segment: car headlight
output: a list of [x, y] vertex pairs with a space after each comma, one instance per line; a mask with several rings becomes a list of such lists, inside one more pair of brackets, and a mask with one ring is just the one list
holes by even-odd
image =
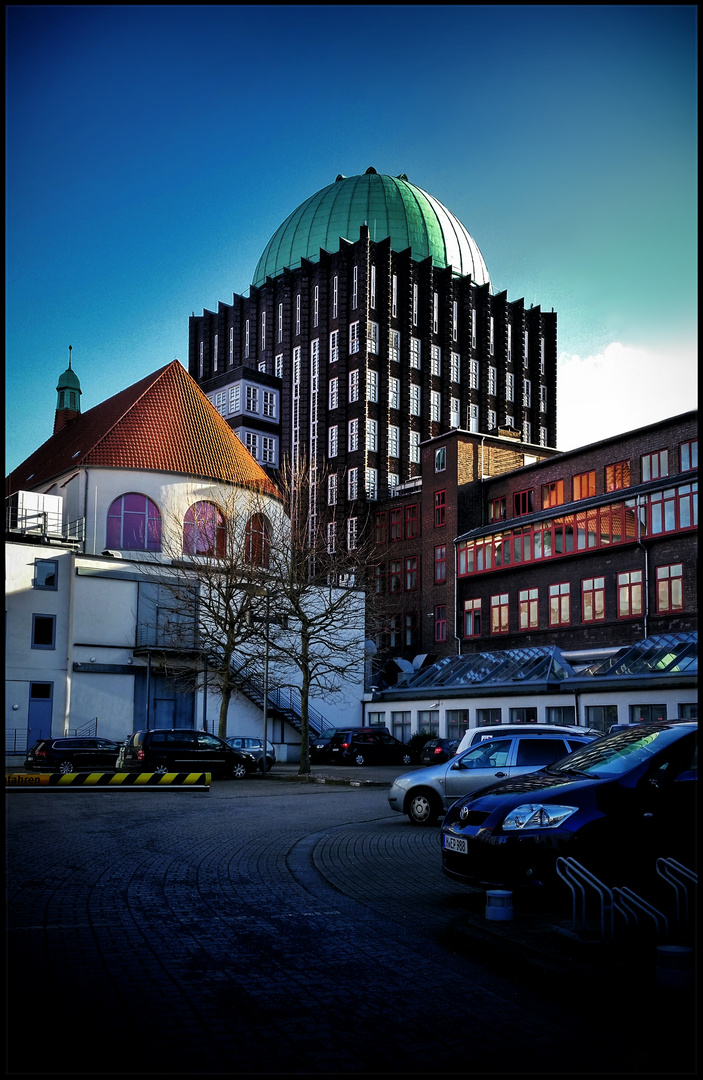
[[502, 831], [531, 830], [557, 828], [577, 811], [577, 807], [550, 804], [536, 804], [530, 803], [521, 805], [510, 811], [502, 823]]

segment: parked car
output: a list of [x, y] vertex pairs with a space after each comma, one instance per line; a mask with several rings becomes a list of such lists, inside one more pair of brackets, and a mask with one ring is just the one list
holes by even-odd
[[438, 764], [446, 762], [449, 758], [454, 756], [457, 751], [460, 740], [456, 739], [438, 738], [427, 740], [420, 751], [419, 760], [421, 764]]
[[116, 762], [120, 747], [116, 741], [95, 737], [80, 737], [76, 736], [53, 739], [39, 739], [29, 750], [23, 767], [29, 769], [57, 771], [64, 774], [81, 771], [112, 770], [116, 768]]
[[[263, 749], [263, 739], [251, 736], [231, 736], [226, 739], [227, 744], [237, 750], [243, 750], [252, 755], [255, 759], [258, 768], [263, 771], [262, 764], [264, 756]], [[268, 772], [276, 762], [276, 753], [275, 748], [271, 742], [267, 740], [266, 769]]]
[[175, 772], [210, 772], [213, 776], [241, 778], [255, 771], [257, 764], [253, 754], [229, 746], [225, 741], [207, 732], [190, 729], [153, 729], [136, 731], [127, 741], [123, 749], [120, 768], [129, 771], [134, 770], [158, 773]]
[[389, 733], [385, 727], [375, 726], [367, 727], [338, 729], [326, 744], [319, 747], [316, 740], [314, 761], [335, 764], [378, 765], [411, 764], [411, 755], [408, 747]]
[[526, 722], [527, 723], [510, 723], [476, 727], [467, 729], [455, 753], [460, 754], [465, 750], [479, 742], [492, 738], [497, 735], [520, 734], [527, 732], [541, 732], [583, 735], [599, 737], [605, 734], [599, 730], [575, 725], [555, 725], [551, 724]]
[[441, 826], [443, 871], [450, 878], [473, 885], [493, 887], [552, 886], [560, 882], [554, 867], [558, 856], [571, 856], [608, 886], [636, 888], [655, 883], [656, 858], [674, 858], [693, 871], [696, 853], [697, 721], [673, 721], [634, 724], [627, 730], [600, 738], [528, 776], [506, 779], [456, 801], [449, 809]]
[[593, 736], [577, 734], [573, 728], [568, 735], [552, 731], [531, 730], [497, 736], [481, 741], [445, 763], [398, 776], [389, 789], [388, 801], [392, 809], [406, 814], [414, 825], [429, 825], [458, 798], [498, 780], [534, 771], [565, 756], [578, 747], [593, 741]]
[[311, 735], [309, 749], [311, 763], [325, 763], [327, 759], [327, 752], [330, 741], [338, 734], [339, 729], [335, 727], [330, 727], [323, 730], [319, 735], [315, 736]]

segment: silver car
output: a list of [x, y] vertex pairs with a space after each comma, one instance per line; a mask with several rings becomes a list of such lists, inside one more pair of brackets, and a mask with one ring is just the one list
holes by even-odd
[[492, 783], [522, 774], [536, 771], [559, 760], [576, 749], [592, 741], [595, 736], [583, 733], [566, 734], [533, 731], [514, 734], [498, 735], [481, 742], [442, 764], [404, 774], [396, 778], [389, 791], [388, 799], [391, 809], [407, 814], [412, 824], [429, 825], [456, 800]]

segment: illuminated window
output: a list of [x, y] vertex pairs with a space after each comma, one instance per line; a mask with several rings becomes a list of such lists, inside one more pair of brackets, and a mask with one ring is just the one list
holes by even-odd
[[570, 583], [557, 583], [549, 586], [549, 626], [561, 626], [570, 624]]
[[519, 607], [519, 630], [525, 630], [534, 629], [538, 628], [538, 588], [520, 590], [518, 595]]
[[605, 619], [605, 592], [604, 577], [596, 577], [582, 580], [582, 622], [591, 622]]
[[502, 497], [496, 499], [490, 500], [488, 504], [488, 518], [489, 522], [507, 519], [506, 518], [506, 497]]
[[683, 611], [683, 596], [682, 563], [665, 566], [656, 567], [657, 599], [657, 613], [665, 613], [676, 611]]
[[594, 496], [596, 493], [596, 475], [594, 470], [587, 472], [574, 475], [573, 480], [573, 500], [575, 501]]
[[618, 611], [618, 618], [633, 618], [642, 616], [643, 588], [643, 571], [624, 572], [617, 575]]
[[605, 489], [607, 492], [625, 488], [630, 486], [630, 463], [628, 459], [605, 467]]
[[547, 508], [561, 505], [564, 501], [563, 479], [542, 485], [542, 508]]
[[509, 619], [508, 594], [497, 594], [490, 597], [490, 634], [508, 633], [509, 629]]
[[471, 599], [464, 602], [464, 637], [473, 637], [480, 636], [481, 632], [481, 605], [482, 603], [480, 599]]

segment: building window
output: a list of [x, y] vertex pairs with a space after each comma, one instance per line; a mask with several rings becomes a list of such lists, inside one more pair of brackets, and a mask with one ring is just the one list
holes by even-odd
[[470, 389], [479, 389], [479, 362], [476, 360], [469, 360], [469, 385]]
[[697, 468], [697, 440], [692, 440], [681, 443], [680, 448], [680, 471], [682, 472]]
[[32, 614], [32, 629], [31, 648], [51, 650], [55, 649], [56, 619], [56, 615]]
[[432, 422], [439, 423], [441, 418], [441, 393], [434, 391], [430, 391], [430, 419]]
[[453, 301], [452, 306], [452, 338], [454, 341], [458, 340], [458, 305], [457, 301]]
[[618, 610], [618, 618], [627, 618], [640, 617], [642, 613], [642, 604], [643, 594], [642, 589], [643, 571], [620, 572], [617, 576]]
[[543, 385], [539, 385], [540, 408], [540, 412], [545, 413], [547, 410], [547, 387]]
[[355, 369], [349, 373], [349, 401], [354, 402], [358, 401], [359, 395], [359, 369]]
[[328, 505], [336, 505], [337, 501], [338, 481], [337, 473], [333, 473], [328, 476], [328, 486], [327, 499]]
[[534, 508], [534, 489], [527, 489], [514, 493], [514, 516], [521, 516], [533, 512]]
[[245, 345], [244, 354], [245, 358], [248, 358], [250, 353], [250, 321], [246, 319], [245, 324]]
[[229, 413], [236, 415], [241, 411], [241, 385], [237, 385], [229, 389]]
[[479, 428], [479, 409], [478, 405], [469, 405], [469, 430], [472, 432], [478, 432]]
[[545, 709], [545, 720], [549, 724], [564, 726], [576, 726], [575, 706], [547, 706]]
[[367, 422], [367, 450], [370, 452], [376, 452], [378, 448], [377, 428], [378, 426], [376, 419], [369, 419]]
[[657, 613], [668, 613], [676, 611], [683, 611], [682, 563], [656, 567], [657, 601]]
[[630, 462], [627, 460], [605, 466], [605, 490], [608, 492], [625, 488], [630, 486]]
[[396, 378], [390, 377], [389, 380], [389, 407], [397, 410], [400, 406], [400, 380]]
[[209, 502], [197, 502], [189, 507], [184, 517], [183, 534], [183, 554], [190, 556], [203, 556], [224, 558], [226, 549], [226, 530], [225, 519], [217, 507]]
[[338, 452], [338, 425], [333, 425], [328, 430], [328, 457], [336, 457]]
[[410, 367], [419, 370], [421, 366], [421, 340], [415, 337], [411, 337], [410, 342]]
[[582, 580], [582, 622], [588, 622], [605, 620], [605, 593], [604, 576], [586, 579]]
[[400, 428], [389, 424], [388, 433], [388, 456], [396, 458], [399, 457], [400, 443]]
[[400, 333], [396, 330], [391, 329], [389, 333], [389, 359], [393, 362], [398, 362], [400, 358]]
[[219, 355], [219, 335], [215, 333], [214, 337], [213, 352], [213, 371], [217, 371], [218, 367]]
[[526, 329], [524, 332], [524, 365], [526, 369], [528, 367], [529, 359], [529, 337], [528, 332]]
[[540, 341], [540, 374], [544, 375], [545, 371], [545, 341], [543, 336], [540, 336], [539, 343]]
[[420, 433], [416, 431], [411, 431], [409, 435], [409, 452], [410, 462], [414, 464], [420, 464]]
[[493, 708], [487, 709], [476, 709], [476, 721], [477, 727], [482, 727], [500, 725], [502, 720], [502, 710], [499, 708]]
[[358, 529], [358, 522], [356, 517], [348, 518], [347, 525], [347, 546], [349, 550], [355, 549], [357, 545]]
[[255, 459], [258, 459], [258, 434], [251, 432], [246, 432], [245, 439], [246, 448]]
[[339, 330], [333, 330], [330, 334], [329, 359], [331, 363], [337, 362], [339, 358]]
[[446, 710], [445, 715], [447, 727], [447, 738], [452, 739], [461, 739], [466, 730], [469, 726], [469, 709], [460, 709], [458, 710]]
[[493, 410], [488, 410], [488, 431], [495, 431], [497, 427], [497, 413]]
[[464, 637], [476, 637], [481, 635], [481, 607], [482, 603], [481, 599], [472, 599], [464, 601]]
[[392, 735], [400, 741], [404, 742], [409, 738], [411, 727], [411, 714], [409, 711], [405, 712], [397, 712], [395, 711], [391, 713]]
[[450, 381], [457, 384], [460, 382], [460, 354], [452, 351], [450, 354]]
[[418, 586], [418, 556], [409, 556], [405, 558], [405, 587], [406, 591], [415, 591]]
[[359, 421], [358, 419], [353, 419], [348, 422], [348, 452], [352, 452], [358, 450], [359, 442], [358, 444]]
[[514, 375], [511, 373], [506, 373], [506, 390], [505, 395], [506, 397], [506, 401], [514, 401]]
[[509, 722], [512, 724], [532, 724], [537, 722], [537, 707], [515, 707], [509, 709]]
[[432, 375], [441, 376], [441, 347], [432, 344], [431, 349], [431, 356], [430, 363]]
[[338, 277], [336, 274], [333, 279], [333, 294], [332, 317], [336, 319], [338, 316]]
[[612, 725], [618, 723], [618, 709], [617, 705], [600, 705], [588, 706], [585, 706], [585, 716], [586, 726], [607, 733]]
[[494, 347], [494, 318], [490, 316], [489, 327], [489, 353], [491, 356], [494, 355], [495, 348]]
[[397, 318], [397, 275], [392, 275], [392, 299], [391, 312], [392, 318]]
[[490, 630], [491, 634], [508, 633], [509, 629], [508, 594], [497, 594], [490, 597]]
[[348, 469], [348, 499], [353, 500], [357, 498], [358, 492], [358, 467]]
[[376, 268], [373, 264], [370, 269], [370, 308], [376, 308]]
[[374, 403], [378, 401], [378, 372], [372, 369], [367, 369], [367, 400]]
[[389, 565], [389, 591], [392, 593], [400, 592], [402, 585], [402, 565], [400, 560], [392, 560]]
[[274, 392], [264, 391], [262, 393], [263, 402], [262, 407], [262, 412], [265, 417], [272, 418], [276, 418], [276, 396]]
[[539, 426], [539, 444], [542, 446], [546, 446], [548, 441], [548, 432], [546, 426]]
[[596, 475], [594, 470], [574, 475], [573, 480], [573, 500], [576, 501], [595, 496], [596, 492]]
[[266, 313], [264, 310], [261, 314], [261, 350], [265, 350], [266, 346]]
[[199, 377], [202, 378], [204, 373], [204, 343], [201, 341], [199, 344]]
[[395, 490], [400, 483], [400, 479], [399, 474], [393, 473], [387, 473], [388, 493], [389, 496], [395, 496]]
[[410, 414], [416, 416], [420, 416], [420, 399], [421, 401], [420, 387], [416, 384], [410, 384]]
[[270, 536], [268, 524], [264, 516], [260, 514], [253, 514], [247, 522], [245, 533], [245, 554], [248, 561], [253, 565], [265, 568], [269, 567], [270, 549]]
[[688, 484], [652, 493], [649, 497], [649, 530], [652, 535], [684, 529], [697, 525], [697, 484]]
[[369, 322], [367, 330], [367, 346], [370, 353], [378, 354], [379, 350], [379, 324], [375, 322]]
[[301, 325], [301, 298], [299, 293], [296, 297], [295, 306], [295, 334], [297, 337], [300, 333]]
[[441, 447], [435, 450], [434, 459], [434, 469], [435, 473], [441, 472], [446, 470], [446, 447]]
[[35, 559], [34, 566], [34, 576], [32, 584], [33, 588], [43, 590], [56, 591], [58, 587], [58, 562], [53, 560]]
[[512, 363], [512, 324], [508, 321], [507, 328], [507, 359], [508, 363]]
[[234, 328], [230, 326], [229, 330], [228, 353], [228, 360], [229, 366], [233, 366], [234, 354]]
[[538, 628], [538, 588], [520, 590], [518, 595], [519, 603], [519, 628], [521, 631]]
[[445, 642], [447, 638], [447, 630], [446, 609], [446, 605], [436, 605], [434, 611], [434, 640], [437, 642]]
[[337, 534], [337, 522], [331, 522], [327, 524], [327, 553], [334, 553], [337, 548], [336, 544]]
[[257, 414], [258, 412], [258, 388], [253, 386], [246, 386], [246, 412]]
[[437, 545], [434, 550], [434, 577], [435, 583], [442, 583], [446, 581], [446, 545]]
[[531, 407], [531, 382], [529, 379], [525, 379], [523, 385], [523, 405], [526, 409]]
[[328, 406], [331, 411], [338, 407], [338, 378], [335, 377], [329, 380], [329, 393], [328, 398], [329, 404]]
[[319, 320], [319, 286], [315, 284], [313, 292], [313, 327], [317, 327]]
[[418, 326], [418, 285], [413, 283], [412, 292], [412, 322], [414, 326]]
[[434, 523], [435, 527], [440, 527], [445, 525], [446, 521], [446, 491], [445, 490], [435, 492], [434, 499]]
[[416, 504], [405, 506], [405, 535], [406, 539], [416, 539], [419, 535], [419, 529], [418, 508]]
[[128, 493], [113, 501], [108, 511], [107, 519], [106, 546], [112, 549], [144, 551], [159, 551], [161, 547], [161, 517], [157, 506], [145, 496], [137, 493]]
[[542, 509], [561, 505], [564, 501], [564, 497], [563, 480], [559, 480], [542, 485]]
[[667, 476], [668, 474], [668, 451], [665, 449], [657, 452], [644, 455], [641, 458], [641, 482], [645, 482]]
[[360, 340], [359, 335], [359, 321], [355, 321], [349, 325], [349, 351], [351, 355], [359, 352], [359, 344]]
[[502, 497], [496, 499], [490, 500], [488, 504], [488, 518], [489, 522], [504, 520], [506, 519], [506, 497]]
[[402, 508], [397, 508], [390, 511], [390, 539], [391, 543], [403, 540], [403, 529]]
[[267, 368], [267, 362], [264, 358], [258, 362], [257, 369], [260, 372], [266, 372]]
[[449, 422], [451, 428], [460, 428], [460, 399], [452, 397], [450, 399], [450, 417]]
[[629, 720], [631, 724], [667, 721], [667, 708], [666, 704], [631, 704], [629, 707]]
[[376, 513], [375, 518], [375, 543], [378, 545], [386, 545], [388, 535], [387, 516], [387, 512], [384, 511]]
[[438, 293], [434, 291], [433, 296], [433, 331], [435, 334], [439, 332], [439, 327], [438, 310], [439, 306], [438, 297]]
[[267, 464], [276, 464], [276, 440], [271, 437], [262, 436], [262, 461]]
[[283, 377], [283, 354], [276, 354], [274, 361], [274, 373], [276, 377], [282, 379]]
[[514, 416], [510, 413], [506, 412], [505, 417], [505, 423], [507, 427], [511, 429], [515, 429]]
[[283, 304], [279, 302], [277, 312], [277, 342], [280, 343], [282, 342], [283, 334]]
[[378, 476], [377, 469], [368, 467], [366, 470], [366, 494], [368, 499], [375, 500], [378, 498]]
[[570, 624], [570, 583], [557, 583], [549, 586], [549, 622], [550, 626], [561, 626]]

